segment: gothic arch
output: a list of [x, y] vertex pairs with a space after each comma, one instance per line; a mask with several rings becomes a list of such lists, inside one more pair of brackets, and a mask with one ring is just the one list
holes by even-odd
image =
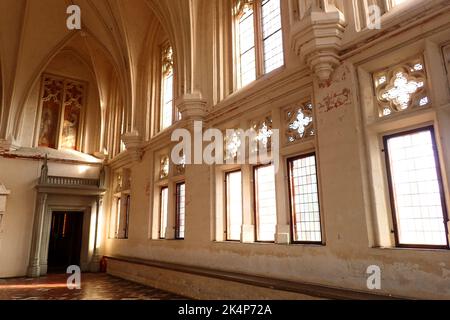
[[177, 67], [178, 82], [175, 92], [176, 97], [184, 94], [188, 94], [193, 91], [192, 82], [192, 14], [193, 6], [192, 1], [171, 1], [145, 0], [149, 7], [157, 17], [168, 36], [175, 53], [175, 63]]
[[[99, 99], [98, 112], [100, 121], [98, 135], [95, 140], [96, 151], [101, 151], [104, 147], [104, 130], [106, 126], [106, 122], [105, 111], [103, 105], [107, 98], [107, 93], [104, 87], [106, 81], [113, 77], [119, 78], [119, 70], [112, 57], [99, 40], [86, 28], [83, 34], [75, 33], [71, 33], [60, 46], [52, 50], [40, 66], [39, 70], [33, 74], [33, 78], [28, 90], [21, 105], [22, 107], [18, 116], [16, 127], [16, 133], [15, 138], [20, 139], [21, 129], [20, 125], [24, 118], [23, 109], [27, 100], [28, 100], [33, 89], [40, 80], [42, 74], [59, 54], [66, 53], [70, 54], [83, 63], [94, 81], [93, 85], [97, 88], [90, 88], [90, 90], [95, 90]], [[113, 70], [111, 74], [105, 75], [105, 70], [101, 70], [96, 60], [101, 60], [109, 65], [108, 70]], [[76, 40], [84, 42], [84, 48], [77, 47], [72, 42]], [[119, 90], [123, 96], [123, 87], [119, 84]]]

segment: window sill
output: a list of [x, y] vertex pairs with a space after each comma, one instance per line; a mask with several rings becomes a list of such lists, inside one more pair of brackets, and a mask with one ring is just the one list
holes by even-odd
[[250, 96], [254, 95], [263, 90], [265, 90], [272, 85], [277, 83], [285, 79], [290, 77], [298, 72], [298, 70], [294, 70], [290, 72], [286, 73], [286, 65], [284, 65], [268, 73], [261, 76], [250, 83], [242, 87], [233, 89], [233, 92], [228, 95], [214, 105], [214, 109], [218, 109], [219, 110], [231, 104], [236, 103], [241, 100], [245, 99]]
[[266, 245], [264, 246], [273, 245], [271, 246], [277, 245], [279, 245], [273, 242], [250, 242], [232, 241], [212, 241], [212, 243], [218, 245], [222, 244], [229, 245], [241, 245], [245, 246], [254, 245]]
[[286, 69], [286, 65], [285, 64], [271, 71], [270, 72], [260, 76], [251, 82], [241, 87], [236, 88], [230, 96], [230, 97], [236, 95], [245, 94], [245, 92], [250, 91], [255, 87], [256, 87], [261, 83], [276, 77], [282, 73]]
[[409, 252], [430, 252], [443, 253], [450, 254], [450, 249], [438, 248], [424, 248], [404, 247], [372, 247], [371, 249], [382, 251], [390, 251]]
[[231, 245], [242, 245], [246, 246], [251, 245], [262, 245], [269, 246], [269, 245], [273, 246], [302, 247], [317, 247], [321, 248], [322, 247], [326, 247], [326, 244], [312, 243], [292, 243], [284, 244], [286, 243], [265, 242], [251, 242], [231, 241], [212, 241], [213, 244], [217, 244], [218, 245], [222, 244]]

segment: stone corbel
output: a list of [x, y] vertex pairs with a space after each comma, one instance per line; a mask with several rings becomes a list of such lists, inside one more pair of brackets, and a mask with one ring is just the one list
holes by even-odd
[[130, 155], [133, 162], [140, 162], [143, 154], [142, 145], [142, 138], [137, 131], [131, 131], [133, 132], [124, 133], [126, 134], [122, 135], [122, 140], [125, 145], [126, 150], [127, 150]]
[[329, 12], [321, 11], [313, 11], [308, 15], [294, 25], [292, 36], [292, 41], [295, 51], [317, 76], [320, 81], [326, 81], [330, 79], [333, 72], [340, 63], [339, 53], [341, 46], [341, 40], [345, 30], [346, 24], [344, 15], [333, 6], [335, 9]]
[[10, 191], [6, 189], [6, 187], [2, 184], [0, 182], [0, 238], [3, 231], [3, 223], [2, 225], [3, 218], [6, 213], [6, 206], [7, 198], [10, 194]]
[[200, 93], [196, 92], [190, 94], [186, 94], [177, 99], [176, 104], [179, 111], [182, 115], [182, 120], [201, 121], [206, 117], [207, 112], [206, 107], [207, 103], [202, 97]]

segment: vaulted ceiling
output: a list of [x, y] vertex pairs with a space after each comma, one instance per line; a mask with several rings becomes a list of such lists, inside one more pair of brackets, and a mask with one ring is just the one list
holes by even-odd
[[[137, 97], [141, 95], [138, 83], [145, 73], [141, 72], [146, 66], [150, 44], [162, 31], [166, 34], [175, 50], [179, 85], [177, 86], [178, 94], [188, 93], [194, 90], [192, 71], [192, 67], [195, 62], [192, 58], [193, 28], [191, 21], [198, 14], [195, 8], [208, 5], [206, 0], [179, 0], [175, 1], [147, 0], [1, 0], [0, 4], [0, 71], [1, 88], [0, 139], [17, 138], [25, 102], [29, 93], [50, 61], [62, 50], [71, 50], [91, 67], [97, 81], [100, 100], [104, 100], [111, 78], [116, 77], [120, 85], [123, 100], [132, 121], [128, 124], [130, 131], [136, 124]], [[71, 31], [66, 27], [67, 7], [73, 3], [81, 7], [82, 30]]]

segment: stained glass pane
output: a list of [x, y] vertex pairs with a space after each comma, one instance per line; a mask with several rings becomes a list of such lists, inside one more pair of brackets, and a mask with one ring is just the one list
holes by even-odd
[[160, 202], [160, 238], [165, 240], [166, 236], [167, 223], [168, 211], [168, 189], [169, 188], [165, 187], [161, 189]]
[[122, 204], [120, 196], [119, 198], [116, 198], [116, 211], [115, 228], [115, 232], [114, 237], [119, 239], [121, 220], [121, 216]]
[[275, 240], [275, 236], [277, 220], [275, 184], [275, 176], [274, 165], [255, 168], [255, 190], [256, 202], [255, 200], [256, 211], [257, 241], [263, 241], [272, 242]]
[[316, 160], [315, 155], [310, 156], [291, 161], [290, 164], [291, 205], [293, 218], [294, 241], [303, 242], [322, 242], [318, 190], [318, 185], [316, 167]]
[[256, 66], [254, 28], [254, 15], [252, 10], [248, 9], [244, 15], [241, 18], [239, 22], [239, 47], [240, 65], [240, 69], [241, 85], [244, 86], [248, 84], [256, 79]]
[[42, 109], [41, 123], [40, 127], [39, 144], [40, 147], [56, 148], [57, 134], [57, 130], [59, 119], [60, 103], [50, 100], [43, 102]]
[[265, 73], [271, 72], [271, 71], [280, 67], [284, 64], [283, 49], [283, 44], [281, 26], [281, 17], [280, 0], [269, 0], [263, 1], [262, 8], [262, 24], [263, 36], [264, 58], [264, 67]]
[[239, 241], [241, 238], [242, 216], [243, 215], [242, 206], [242, 175], [240, 171], [236, 172], [226, 174], [226, 187], [227, 197], [226, 201], [227, 205], [227, 240], [232, 240]]
[[252, 10], [249, 10], [249, 14], [245, 15], [240, 19], [239, 24], [239, 35], [240, 53], [242, 54], [253, 48], [255, 44], [254, 37], [254, 16]]
[[171, 72], [163, 78], [163, 99], [162, 103], [161, 122], [161, 130], [165, 129], [171, 126], [173, 122], [173, 73]]
[[308, 102], [306, 103], [300, 104], [300, 106], [295, 106], [290, 108], [285, 111], [285, 116], [287, 128], [286, 129], [287, 142], [290, 143], [303, 140], [314, 136], [315, 134], [313, 114], [313, 107], [312, 103]]
[[252, 49], [245, 53], [246, 54], [241, 55], [241, 85], [244, 86], [252, 82], [256, 79], [256, 70], [255, 51], [253, 47]]
[[434, 143], [431, 129], [426, 129], [418, 132], [387, 138], [388, 158], [391, 173], [390, 177], [395, 205], [398, 236], [400, 244], [413, 245], [430, 245], [443, 246], [447, 245], [447, 239], [442, 202], [443, 196], [440, 189], [441, 180], [438, 174], [437, 165], [438, 161], [434, 151], [436, 147]]
[[176, 217], [177, 221], [176, 226], [176, 238], [179, 239], [184, 239], [185, 235], [185, 185], [186, 184], [182, 183], [177, 185], [176, 202]]
[[374, 74], [374, 84], [377, 96], [379, 117], [387, 117], [399, 112], [403, 112], [417, 108], [422, 108], [430, 105], [430, 101], [427, 90], [427, 83], [425, 67], [421, 58], [419, 58], [397, 66]]
[[79, 122], [81, 114], [81, 109], [77, 105], [71, 104], [65, 106], [63, 127], [61, 145], [62, 148], [71, 149], [76, 149], [76, 147], [78, 136]]
[[61, 147], [68, 149], [76, 149], [77, 144], [79, 127], [80, 123], [81, 109], [83, 104], [84, 94], [84, 86], [80, 83], [70, 81], [66, 81], [65, 89], [64, 94], [64, 115], [62, 127]]
[[170, 164], [169, 157], [167, 156], [163, 156], [160, 161], [160, 179], [164, 179], [168, 177], [169, 176]]

